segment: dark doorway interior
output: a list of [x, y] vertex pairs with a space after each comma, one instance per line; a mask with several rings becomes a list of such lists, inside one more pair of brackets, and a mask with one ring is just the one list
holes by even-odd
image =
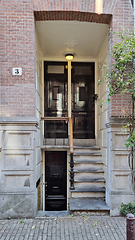
[[46, 151], [45, 160], [45, 179], [46, 183], [45, 194], [45, 210], [48, 211], [57, 211], [66, 210], [67, 208], [67, 152], [63, 151], [64, 152], [56, 151]]

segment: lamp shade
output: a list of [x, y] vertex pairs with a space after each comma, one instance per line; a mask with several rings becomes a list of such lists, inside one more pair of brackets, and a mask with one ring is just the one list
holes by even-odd
[[66, 60], [72, 60], [74, 57], [75, 56], [71, 53], [67, 53], [65, 56]]

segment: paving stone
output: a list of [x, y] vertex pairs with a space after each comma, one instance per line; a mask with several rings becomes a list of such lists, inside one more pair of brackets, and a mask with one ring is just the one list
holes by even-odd
[[3, 240], [13, 240], [11, 239], [18, 240], [90, 240], [88, 239], [95, 240], [122, 240], [126, 239], [126, 222], [125, 218], [121, 217], [97, 216], [92, 216], [88, 215], [86, 216], [82, 216], [51, 218], [47, 217], [43, 219], [25, 219], [23, 223], [19, 224], [20, 221], [18, 219], [12, 220], [13, 219], [7, 220], [0, 220], [0, 239]]

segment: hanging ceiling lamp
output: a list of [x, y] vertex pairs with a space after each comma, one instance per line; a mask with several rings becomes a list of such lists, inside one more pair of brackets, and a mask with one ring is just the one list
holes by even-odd
[[65, 56], [66, 60], [72, 60], [74, 58], [74, 54], [72, 53], [67, 53]]

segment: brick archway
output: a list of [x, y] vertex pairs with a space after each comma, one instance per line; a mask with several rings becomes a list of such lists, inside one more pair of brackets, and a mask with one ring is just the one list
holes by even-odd
[[34, 13], [36, 22], [37, 21], [52, 21], [56, 20], [73, 21], [90, 22], [97, 23], [106, 24], [110, 24], [112, 17], [112, 15], [110, 14], [101, 14], [85, 12], [71, 11], [35, 11]]

